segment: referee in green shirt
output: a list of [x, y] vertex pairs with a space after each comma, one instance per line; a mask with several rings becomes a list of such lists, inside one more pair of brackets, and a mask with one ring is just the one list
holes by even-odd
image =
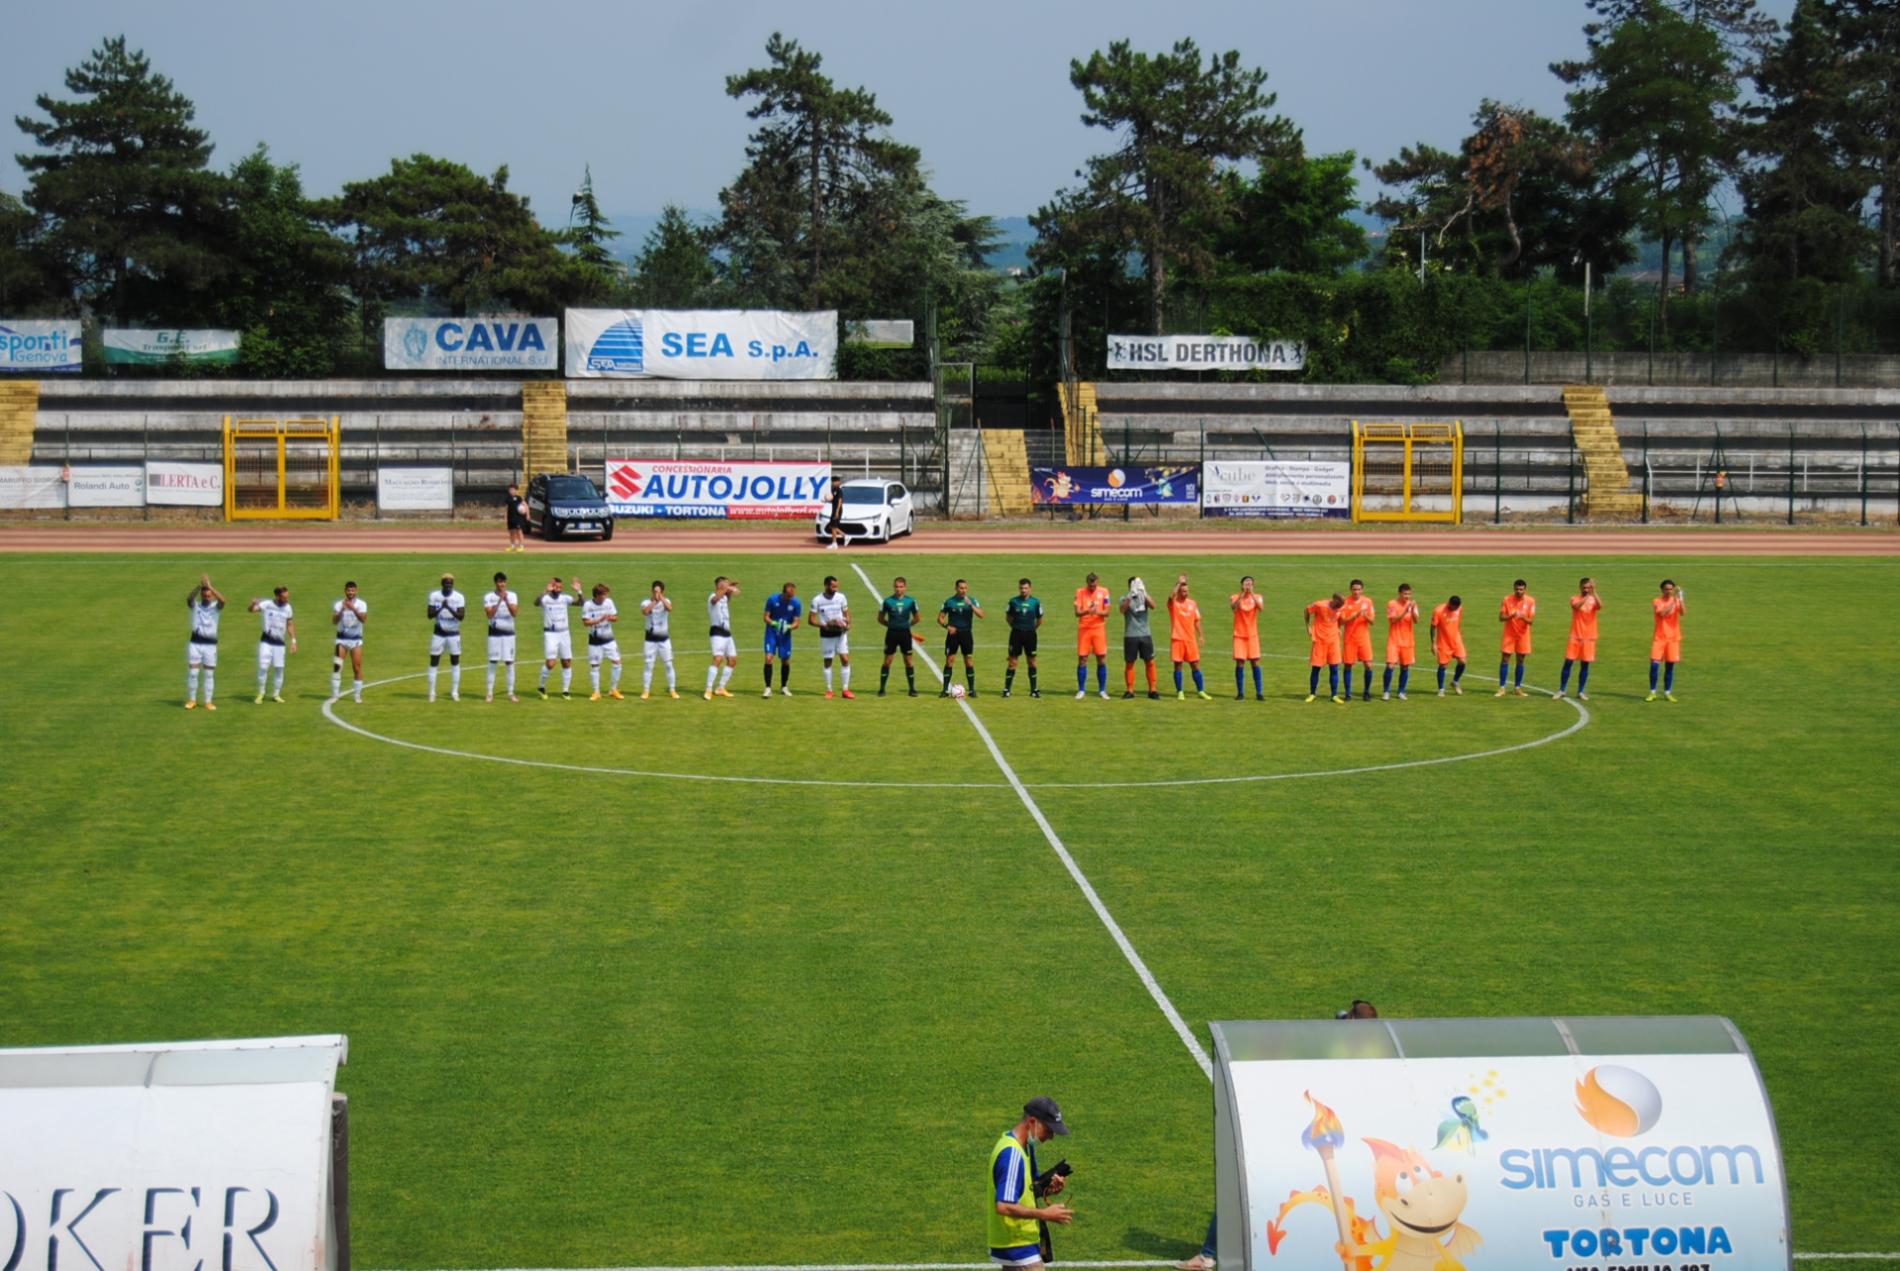
[[1019, 594], [1008, 601], [1006, 615], [1009, 631], [1008, 657], [1003, 698], [1011, 695], [1019, 658], [1027, 657], [1031, 698], [1040, 698], [1038, 683], [1037, 654], [1039, 631], [1044, 616], [1041, 600], [1031, 594], [1031, 580], [1023, 577], [1019, 582]]
[[944, 601], [937, 617], [938, 624], [946, 630], [942, 696], [948, 696], [953, 676], [954, 657], [962, 653], [968, 696], [976, 696], [972, 657], [974, 644], [973, 635], [973, 619], [985, 617], [979, 601], [970, 596], [967, 580], [957, 579], [955, 585], [955, 593]]
[[883, 659], [878, 696], [884, 696], [894, 655], [899, 653], [903, 656], [909, 696], [917, 697], [913, 648], [923, 638], [915, 634], [914, 629], [919, 612], [917, 601], [907, 595], [907, 580], [900, 576], [893, 579], [893, 593], [882, 600], [877, 617], [878, 623], [886, 628]]

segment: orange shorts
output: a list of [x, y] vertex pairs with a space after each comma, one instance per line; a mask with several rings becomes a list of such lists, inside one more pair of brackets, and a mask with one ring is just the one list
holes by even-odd
[[1317, 667], [1341, 664], [1341, 656], [1337, 645], [1331, 642], [1313, 641], [1311, 645], [1310, 665]]
[[1094, 655], [1105, 658], [1107, 651], [1105, 628], [1096, 627], [1092, 629], [1083, 629], [1078, 631], [1077, 651], [1080, 656]]
[[1515, 635], [1507, 631], [1504, 635], [1502, 643], [1502, 653], [1506, 655], [1518, 654], [1527, 655], [1532, 652], [1532, 635], [1527, 629], [1522, 635]]
[[1567, 642], [1565, 656], [1567, 660], [1590, 663], [1596, 661], [1596, 639], [1580, 639], [1572, 637]]
[[1232, 643], [1233, 649], [1233, 656], [1235, 660], [1257, 660], [1261, 657], [1259, 640], [1257, 634], [1252, 636], [1235, 636]]
[[1192, 642], [1179, 639], [1172, 639], [1170, 644], [1171, 660], [1179, 663], [1200, 661], [1200, 651], [1198, 645]]
[[1652, 639], [1650, 661], [1676, 663], [1681, 661], [1681, 640]]
[[1372, 639], [1369, 629], [1363, 629], [1355, 634], [1345, 635], [1343, 660], [1349, 663], [1370, 662], [1372, 658]]
[[1467, 651], [1462, 641], [1455, 644], [1435, 643], [1435, 653], [1439, 665], [1444, 665], [1453, 660], [1462, 661], [1467, 661]]
[[1403, 644], [1389, 639], [1386, 646], [1385, 662], [1389, 665], [1400, 665], [1409, 666], [1415, 664], [1415, 646], [1409, 643]]

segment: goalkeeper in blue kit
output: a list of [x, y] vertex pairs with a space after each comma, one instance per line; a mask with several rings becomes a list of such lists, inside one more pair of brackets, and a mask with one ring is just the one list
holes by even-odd
[[788, 683], [791, 659], [793, 634], [803, 612], [803, 605], [796, 595], [796, 583], [787, 581], [779, 592], [768, 598], [764, 608], [765, 633], [764, 638], [764, 688], [762, 696], [768, 698], [772, 695], [774, 663], [778, 666], [780, 694], [786, 696], [791, 695]]

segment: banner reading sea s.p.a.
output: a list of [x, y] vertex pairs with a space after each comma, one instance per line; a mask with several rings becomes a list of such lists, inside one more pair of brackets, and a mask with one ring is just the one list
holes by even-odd
[[1085, 466], [1031, 467], [1033, 502], [1039, 505], [1115, 504], [1194, 504], [1200, 500], [1200, 465], [1150, 466], [1129, 465], [1117, 467]]
[[1305, 368], [1306, 342], [1233, 336], [1191, 335], [1109, 335], [1106, 364], [1109, 369], [1271, 371], [1298, 371]]
[[112, 365], [227, 365], [237, 362], [240, 346], [240, 333], [234, 330], [142, 329], [107, 329], [102, 332], [105, 361]]
[[605, 466], [606, 495], [615, 516], [738, 519], [792, 519], [810, 517], [829, 499], [832, 479], [831, 464], [823, 462], [609, 459]]
[[1361, 1249], [1383, 1249], [1384, 1266], [1427, 1268], [1455, 1263], [1471, 1271], [1526, 1271], [1627, 1266], [1785, 1271], [1790, 1262], [1780, 1153], [1752, 1059], [1747, 1054], [1313, 1060], [1234, 1064], [1230, 1072], [1250, 1219], [1245, 1239], [1254, 1271], [1338, 1271], [1340, 1227], [1352, 1218]]
[[81, 323], [77, 320], [25, 320], [0, 318], [0, 373], [30, 374], [79, 373], [82, 365]]
[[1201, 513], [1206, 517], [1246, 517], [1285, 518], [1350, 517], [1350, 465], [1344, 462], [1251, 461], [1210, 461], [1203, 466], [1204, 488]]
[[735, 310], [682, 311], [569, 309], [565, 315], [565, 371], [570, 378], [666, 378], [726, 380], [821, 380], [834, 378], [838, 340], [837, 311], [802, 312]]
[[384, 362], [387, 369], [438, 371], [549, 370], [558, 368], [559, 344], [557, 319], [501, 315], [478, 315], [461, 318], [386, 318], [384, 324]]

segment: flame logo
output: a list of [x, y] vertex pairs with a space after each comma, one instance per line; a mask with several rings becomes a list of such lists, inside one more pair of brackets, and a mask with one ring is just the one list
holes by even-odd
[[1313, 1121], [1302, 1131], [1301, 1138], [1302, 1145], [1309, 1149], [1329, 1148], [1336, 1149], [1344, 1144], [1345, 1136], [1342, 1123], [1334, 1110], [1314, 1098], [1309, 1091], [1303, 1095], [1314, 1110]]
[[1648, 1078], [1629, 1068], [1607, 1064], [1594, 1067], [1575, 1085], [1576, 1111], [1592, 1127], [1607, 1135], [1623, 1138], [1634, 1137], [1651, 1129], [1660, 1118], [1662, 1107], [1661, 1093]]

